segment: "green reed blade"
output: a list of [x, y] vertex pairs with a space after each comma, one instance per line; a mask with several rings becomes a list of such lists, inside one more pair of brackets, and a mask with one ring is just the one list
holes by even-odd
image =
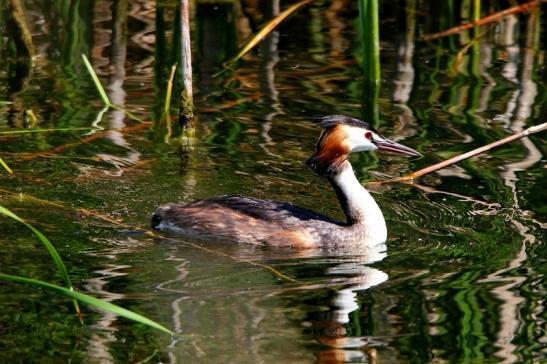
[[[68, 289], [73, 290], [72, 284], [66, 268], [59, 254], [51, 242], [38, 230], [18, 216], [9, 210], [4, 207], [0, 205], [0, 213], [21, 223], [31, 230], [38, 238], [46, 248], [53, 259], [57, 267], [61, 273], [63, 279]], [[78, 315], [80, 315], [80, 310], [77, 302], [74, 300], [75, 309]]]
[[85, 65], [92, 78], [104, 104], [109, 107], [121, 111], [130, 118], [140, 122], [145, 122], [142, 119], [123, 108], [114, 104], [109, 100], [108, 96], [101, 83], [91, 64], [85, 54], [81, 54]]
[[61, 132], [80, 131], [84, 131], [96, 129], [98, 129], [94, 127], [76, 127], [72, 128], [61, 128], [39, 129], [25, 129], [5, 131], [0, 131], [0, 135], [6, 135], [25, 134], [29, 133], [52, 132]]
[[175, 333], [158, 323], [132, 311], [111, 303], [67, 288], [52, 284], [39, 280], [18, 276], [9, 275], [0, 273], [0, 279], [26, 284], [29, 284], [64, 295], [89, 305], [94, 306], [100, 309], [132, 320], [173, 335]]
[[360, 24], [361, 22], [364, 63], [364, 79], [368, 82], [376, 84], [380, 84], [381, 79], [380, 62], [379, 20], [379, 9], [378, 0], [359, 0], [358, 3]]
[[379, 31], [379, 9], [378, 0], [359, 0], [358, 3], [362, 45], [363, 59], [363, 98], [362, 117], [375, 127], [379, 127], [379, 101], [378, 103], [381, 81], [380, 56]]
[[7, 172], [11, 174], [13, 173], [12, 169], [6, 164], [4, 160], [0, 157], [0, 166], [1, 164], [3, 168], [6, 169]]
[[110, 101], [100, 81], [91, 64], [85, 54], [81, 54], [85, 65], [92, 78], [93, 81], [105, 105], [111, 106], [113, 105]]

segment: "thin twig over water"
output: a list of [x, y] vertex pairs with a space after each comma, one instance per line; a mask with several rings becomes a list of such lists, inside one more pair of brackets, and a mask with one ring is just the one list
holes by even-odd
[[380, 182], [383, 183], [400, 182], [411, 181], [417, 178], [459, 162], [503, 145], [515, 140], [546, 130], [547, 130], [547, 122], [542, 124], [531, 127], [523, 131], [519, 132], [497, 141], [457, 156], [436, 164], [411, 173], [403, 176]]

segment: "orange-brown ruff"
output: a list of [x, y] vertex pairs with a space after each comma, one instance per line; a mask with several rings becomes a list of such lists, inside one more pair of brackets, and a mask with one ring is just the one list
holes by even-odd
[[382, 137], [365, 122], [345, 116], [335, 115], [318, 119], [318, 125], [324, 129], [318, 141], [315, 154], [306, 163], [320, 175], [327, 178], [335, 190], [347, 219], [347, 222], [340, 222], [307, 209], [295, 206], [289, 203], [238, 196], [219, 196], [197, 201], [189, 204], [170, 203], [158, 208], [152, 218], [152, 227], [156, 230], [179, 236], [197, 236], [205, 238], [216, 238], [242, 243], [309, 248], [315, 247], [328, 248], [359, 244], [372, 245], [382, 243], [387, 239], [387, 231], [382, 212], [372, 197], [358, 181], [348, 160], [349, 152], [383, 149], [408, 155], [420, 155], [411, 149]]

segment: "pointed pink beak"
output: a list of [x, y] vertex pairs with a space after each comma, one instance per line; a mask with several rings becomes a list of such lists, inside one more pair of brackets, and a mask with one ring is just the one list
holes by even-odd
[[421, 154], [413, 149], [385, 138], [380, 139], [376, 139], [372, 142], [377, 146], [379, 151], [387, 151], [401, 154], [409, 156], [421, 156]]

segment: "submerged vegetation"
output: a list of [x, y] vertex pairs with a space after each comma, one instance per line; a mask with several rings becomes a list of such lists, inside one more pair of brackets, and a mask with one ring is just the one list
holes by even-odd
[[[546, 117], [546, 17], [544, 1], [515, 2], [379, 0], [283, 1], [58, 1], [54, 5], [18, 0], [0, 0], [0, 214], [0, 295], [0, 352], [6, 362], [46, 360], [120, 362], [339, 362], [541, 362], [545, 360], [544, 300], [546, 203], [544, 133]], [[335, 198], [325, 191], [325, 182], [308, 173], [302, 164], [312, 150], [318, 133], [309, 120], [327, 114], [346, 114], [365, 119], [389, 137], [419, 150], [424, 156], [416, 161], [362, 154], [352, 161], [359, 178], [374, 190], [388, 222], [388, 250], [352, 255], [260, 249], [232, 245], [160, 238], [146, 228], [152, 210], [166, 202], [223, 194], [240, 194], [290, 201], [336, 217]], [[78, 301], [101, 309], [80, 314]], [[46, 250], [24, 232], [29, 228]], [[152, 329], [177, 334], [170, 337]]]

